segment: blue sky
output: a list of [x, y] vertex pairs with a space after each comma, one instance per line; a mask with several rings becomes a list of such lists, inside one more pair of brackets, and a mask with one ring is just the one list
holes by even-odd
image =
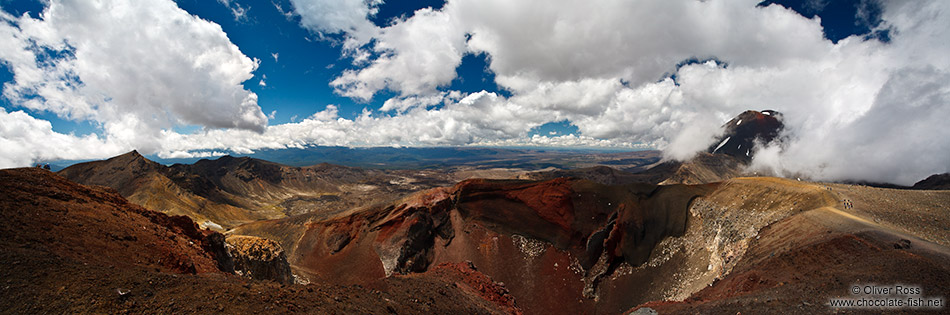
[[[936, 0], [907, 3], [866, 0], [834, 1], [604, 1], [596, 3], [570, 1], [504, 0], [395, 1], [373, 0], [158, 0], [152, 1], [106, 0], [96, 4], [78, 0], [0, 0], [3, 16], [0, 25], [0, 81], [3, 85], [0, 140], [14, 148], [0, 156], [0, 166], [22, 165], [40, 160], [101, 158], [134, 149], [168, 158], [212, 156], [261, 150], [327, 145], [358, 146], [473, 146], [649, 148], [663, 150], [667, 158], [684, 160], [713, 140], [720, 123], [747, 109], [773, 109], [785, 112], [794, 141], [759, 163], [778, 172], [797, 172], [823, 165], [814, 177], [900, 177], [894, 165], [921, 155], [880, 158], [854, 157], [867, 163], [839, 163], [839, 147], [857, 145], [872, 150], [884, 147], [899, 151], [924, 142], [922, 135], [946, 132], [927, 128], [912, 131], [918, 141], [897, 141], [874, 125], [898, 112], [917, 125], [926, 125], [933, 116], [905, 110], [908, 87], [929, 87], [915, 93], [934, 94], [917, 107], [943, 112], [947, 45], [933, 40], [948, 35], [946, 2]], [[915, 174], [948, 168], [946, 161], [918, 163]], [[863, 174], [862, 167], [894, 169], [883, 175]], [[945, 142], [925, 145], [937, 154], [949, 149]]]
[[[352, 58], [341, 58], [341, 34], [317, 35], [299, 26], [300, 16], [286, 17], [274, 4], [289, 9], [293, 6], [287, 1], [234, 1], [247, 10], [246, 17], [236, 18], [229, 7], [216, 1], [200, 0], [176, 0], [177, 5], [190, 13], [220, 25], [231, 40], [246, 55], [261, 61], [253, 79], [245, 82], [243, 87], [256, 93], [260, 96], [259, 104], [265, 114], [276, 113], [269, 123], [276, 124], [291, 122], [293, 118], [302, 119], [332, 104], [340, 106], [340, 117], [353, 118], [360, 114], [364, 108], [379, 108], [386, 99], [386, 94], [380, 95], [368, 102], [358, 101], [335, 94], [328, 82], [343, 69], [348, 68]], [[485, 90], [498, 91], [483, 55], [468, 55], [458, 70], [459, 76], [447, 89], [469, 92]], [[393, 1], [379, 6], [380, 10], [371, 20], [379, 26], [386, 26], [392, 19], [405, 18], [419, 9], [429, 7], [440, 8], [445, 1]], [[35, 117], [52, 121], [54, 130], [64, 133], [88, 134], [97, 132], [95, 124], [89, 121], [77, 121], [60, 118], [53, 114], [36, 111]], [[15, 0], [2, 2], [4, 11], [16, 15], [28, 12], [35, 16], [44, 9], [41, 1], [27, 0]], [[8, 69], [3, 68], [0, 78], [0, 82], [10, 82], [13, 78]], [[7, 99], [2, 99], [2, 106], [11, 110], [17, 107]], [[179, 130], [192, 130], [197, 126], [180, 126]], [[263, 79], [267, 86], [259, 85]]]
[[[285, 16], [279, 9], [290, 10], [293, 5], [287, 0], [278, 1], [262, 0], [233, 0], [230, 5], [206, 0], [175, 0], [178, 6], [192, 14], [220, 25], [229, 38], [246, 55], [261, 61], [253, 79], [244, 82], [244, 87], [258, 94], [261, 110], [268, 115], [275, 113], [269, 124], [280, 124], [299, 120], [323, 109], [329, 104], [338, 105], [340, 117], [352, 119], [360, 114], [364, 108], [378, 109], [393, 93], [382, 92], [369, 101], [356, 100], [336, 94], [328, 83], [343, 69], [351, 68], [352, 58], [343, 57], [341, 43], [344, 39], [344, 34], [316, 34], [300, 26], [300, 16]], [[811, 1], [763, 1], [760, 6], [775, 2], [790, 7], [808, 17], [819, 15], [828, 17], [823, 24], [834, 23], [833, 33], [825, 36], [835, 40], [856, 34], [867, 34], [874, 25], [861, 24], [855, 14], [860, 1], [833, 1], [830, 6], [817, 8], [807, 4]], [[484, 90], [511, 95], [494, 83], [494, 75], [488, 67], [488, 54], [466, 54], [457, 70], [457, 76], [446, 89], [472, 93]], [[428, 8], [440, 9], [446, 2], [427, 0], [423, 1], [388, 1], [378, 6], [379, 11], [369, 19], [379, 27], [385, 27], [395, 20], [410, 17], [417, 9]], [[33, 113], [34, 117], [52, 121], [54, 130], [63, 133], [89, 134], [97, 132], [96, 124], [90, 121], [64, 119], [48, 112], [38, 111]], [[16, 16], [28, 12], [36, 18], [44, 7], [41, 1], [29, 0], [4, 0], [3, 10]], [[534, 128], [528, 133], [544, 135], [576, 133], [578, 129], [563, 119]], [[7, 68], [0, 73], [0, 82], [6, 83], [14, 79]], [[231, 6], [237, 4], [246, 11], [242, 17], [235, 17]], [[7, 110], [18, 108], [4, 97], [2, 104]], [[177, 126], [178, 131], [191, 131], [199, 126]], [[259, 85], [262, 80], [267, 86]]]
[[[270, 123], [275, 124], [290, 122], [295, 115], [299, 120], [325, 108], [328, 103], [340, 106], [340, 116], [351, 119], [359, 115], [364, 108], [379, 108], [391, 93], [383, 93], [366, 102], [351, 99], [335, 93], [328, 83], [343, 69], [351, 68], [352, 58], [342, 57], [341, 43], [345, 38], [340, 34], [317, 35], [299, 26], [300, 17], [286, 17], [275, 7], [275, 3], [283, 8], [292, 8], [290, 1], [240, 1], [241, 6], [248, 10], [246, 18], [235, 19], [229, 8], [216, 2], [197, 0], [177, 0], [178, 5], [193, 14], [220, 24], [229, 37], [246, 55], [262, 60], [254, 79], [245, 83], [245, 87], [256, 92], [260, 97], [260, 104], [264, 113], [278, 112]], [[466, 55], [457, 70], [458, 76], [445, 90], [456, 90], [466, 92], [499, 91], [483, 55]], [[392, 1], [379, 5], [379, 12], [369, 20], [382, 28], [394, 20], [411, 16], [416, 10], [429, 7], [439, 9], [445, 1]], [[258, 84], [264, 75], [267, 86], [262, 87]], [[277, 54], [276, 61], [272, 54]]]

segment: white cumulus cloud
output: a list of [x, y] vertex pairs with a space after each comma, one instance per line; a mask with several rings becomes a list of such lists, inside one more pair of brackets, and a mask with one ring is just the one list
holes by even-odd
[[[498, 84], [513, 96], [497, 103], [521, 109], [505, 122], [513, 126], [528, 127], [566, 119], [577, 127], [582, 136], [631, 146], [646, 144], [665, 149], [669, 158], [685, 158], [712, 143], [720, 124], [746, 109], [774, 109], [784, 113], [791, 138], [785, 149], [756, 160], [757, 167], [774, 169], [781, 174], [801, 174], [827, 180], [878, 180], [908, 184], [931, 173], [950, 171], [950, 139], [936, 119], [950, 106], [946, 100], [949, 41], [938, 39], [950, 37], [950, 5], [945, 1], [900, 1], [884, 3], [881, 30], [890, 29], [890, 43], [855, 35], [835, 43], [824, 38], [819, 18], [809, 19], [779, 5], [757, 6], [759, 1], [557, 1], [449, 0], [441, 10], [425, 9], [381, 29], [366, 48], [376, 53], [330, 82], [339, 94], [367, 101], [383, 89], [400, 93], [382, 109], [395, 112], [393, 122], [404, 115], [448, 120], [452, 106], [426, 111], [430, 114], [407, 109], [430, 107], [457, 75], [455, 71], [464, 55], [485, 53]], [[520, 132], [494, 134], [499, 138], [478, 141], [508, 141], [524, 135]], [[903, 119], [892, 124], [901, 128], [872, 128], [886, 119]], [[469, 136], [486, 133], [474, 130], [451, 129]], [[683, 63], [687, 60], [710, 60], [697, 63]], [[433, 139], [458, 139], [466, 136]]]
[[[377, 33], [378, 29], [368, 18], [378, 12], [377, 6], [384, 2], [381, 0], [291, 0], [293, 12], [301, 17], [300, 24], [305, 28], [320, 34], [336, 34], [343, 33], [349, 36], [345, 46], [351, 49], [366, 43]], [[278, 10], [283, 10], [276, 4]]]
[[142, 128], [154, 130], [180, 124], [191, 124], [222, 128], [239, 128], [262, 130], [268, 122], [257, 104], [257, 96], [240, 85], [251, 77], [259, 62], [243, 55], [218, 25], [188, 14], [170, 1], [154, 1], [142, 2], [117, 0], [97, 2], [64, 0], [50, 2], [39, 18], [3, 16], [0, 32], [6, 45], [0, 51], [0, 57], [13, 71], [14, 81], [4, 85], [4, 97], [31, 110], [49, 111], [70, 119], [91, 119], [107, 125], [113, 121], [135, 119]]
[[[834, 43], [824, 38], [821, 23], [778, 5], [757, 6], [759, 1], [692, 1], [450, 0], [440, 9], [422, 9], [380, 28], [369, 21], [385, 3], [377, 0], [292, 0], [292, 13], [300, 17], [300, 26], [319, 34], [339, 34], [345, 39], [341, 57], [353, 58], [328, 82], [338, 94], [365, 102], [385, 91], [396, 94], [379, 108], [369, 108], [356, 117], [344, 118], [333, 104], [303, 120], [269, 127], [255, 96], [240, 85], [251, 78], [258, 62], [243, 55], [216, 25], [183, 12], [167, 0], [134, 5], [118, 0], [101, 2], [53, 1], [40, 18], [4, 16], [0, 29], [0, 57], [16, 76], [4, 89], [4, 96], [28, 110], [53, 112], [71, 119], [91, 119], [103, 125], [102, 139], [49, 134], [40, 122], [23, 112], [4, 112], [6, 119], [28, 122], [32, 129], [67, 144], [91, 141], [178, 157], [316, 145], [370, 146], [489, 145], [565, 145], [664, 149], [668, 158], [685, 159], [711, 144], [723, 122], [748, 109], [773, 109], [785, 113], [788, 142], [761, 149], [752, 164], [759, 169], [826, 180], [873, 180], [907, 184], [933, 173], [950, 171], [950, 135], [943, 122], [950, 110], [950, 40], [950, 2], [935, 0], [885, 2], [879, 31], [890, 30], [889, 43], [854, 35]], [[464, 56], [484, 54], [497, 83], [506, 93], [449, 91]], [[567, 121], [579, 131], [568, 135], [529, 135], [529, 131], [546, 123]], [[182, 124], [212, 127], [187, 134], [176, 133], [171, 127]], [[39, 155], [23, 153], [10, 161], [36, 160]], [[5, 140], [25, 138], [8, 130]]]
[[46, 161], [64, 159], [73, 159], [78, 157], [89, 158], [106, 158], [122, 153], [126, 148], [113, 142], [108, 141], [95, 135], [90, 135], [82, 137], [54, 132], [49, 121], [37, 119], [22, 111], [7, 112], [4, 108], [0, 108], [0, 147], [4, 148], [0, 158], [0, 168], [27, 166], [36, 161]]
[[[197, 125], [213, 128], [234, 128], [263, 131], [268, 121], [257, 103], [257, 95], [243, 88], [242, 83], [250, 79], [259, 62], [242, 54], [217, 24], [198, 18], [177, 7], [174, 2], [165, 0], [140, 2], [127, 0], [93, 1], [62, 0], [49, 2], [39, 17], [0, 15], [0, 59], [13, 74], [13, 80], [3, 85], [3, 96], [13, 104], [34, 111], [47, 111], [69, 120], [91, 120], [101, 127], [106, 140], [124, 148], [139, 148], [147, 151], [160, 149], [161, 144], [157, 140], [161, 130], [181, 125]], [[77, 155], [82, 159], [90, 155]]]

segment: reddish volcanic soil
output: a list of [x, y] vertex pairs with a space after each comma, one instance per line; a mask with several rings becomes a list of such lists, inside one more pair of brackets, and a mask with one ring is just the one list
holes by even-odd
[[277, 313], [472, 313], [481, 314], [517, 312], [510, 300], [483, 275], [474, 271], [440, 272], [410, 277], [392, 277], [354, 286], [320, 283], [305, 285], [282, 285], [275, 282], [250, 280], [219, 271], [215, 252], [223, 246], [221, 235], [207, 230], [198, 230], [194, 222], [185, 217], [171, 217], [131, 204], [110, 188], [75, 184], [47, 171], [30, 168], [0, 170], [0, 282], [0, 307], [3, 313]]
[[[269, 237], [288, 232], [295, 236], [278, 236], [290, 250], [289, 259], [297, 274], [313, 282], [336, 281], [352, 284], [361, 284], [394, 275], [443, 274], [440, 270], [468, 261], [473, 268], [488, 275], [515, 298], [518, 306], [536, 313], [619, 312], [643, 302], [658, 298], [662, 290], [652, 292], [633, 289], [645, 282], [661, 282], [671, 271], [644, 270], [619, 274], [614, 271], [624, 265], [640, 265], [647, 261], [656, 244], [665, 237], [683, 235], [690, 200], [715, 186], [659, 186], [644, 184], [608, 186], [586, 181], [560, 178], [547, 181], [475, 180], [464, 181], [451, 188], [438, 188], [418, 193], [390, 204], [356, 210], [340, 216], [324, 219], [309, 217], [312, 221], [296, 222], [303, 230], [287, 228], [295, 224], [285, 220], [267, 221], [240, 227], [231, 233]], [[490, 294], [485, 299], [499, 301]], [[602, 287], [614, 288], [602, 293]]]
[[500, 306], [513, 299], [519, 310], [531, 314], [620, 313], [646, 307], [664, 313], [809, 313], [839, 311], [827, 305], [830, 298], [848, 297], [851, 285], [876, 284], [912, 284], [924, 290], [922, 297], [947, 297], [950, 290], [950, 249], [917, 236], [910, 227], [945, 228], [946, 208], [931, 209], [931, 203], [945, 204], [950, 192], [912, 193], [890, 191], [887, 200], [908, 200], [903, 203], [882, 203], [895, 212], [923, 211], [939, 218], [895, 230], [887, 216], [878, 223], [864, 216], [875, 211], [842, 207], [840, 197], [857, 198], [826, 185], [775, 178], [737, 178], [710, 185], [603, 185], [584, 180], [556, 179], [545, 181], [467, 180], [451, 188], [439, 188], [414, 194], [393, 203], [359, 209], [331, 217], [306, 217], [262, 222], [238, 228], [231, 233], [275, 237], [292, 250], [289, 260], [297, 275], [315, 282], [336, 281], [351, 284], [371, 283], [380, 279], [437, 275], [446, 280], [476, 270], [481, 273], [455, 283]]
[[[862, 311], [831, 308], [828, 299], [849, 296], [853, 285], [907, 285], [921, 288], [921, 298], [950, 297], [950, 251], [947, 247], [950, 191], [910, 191], [812, 183], [774, 178], [737, 178], [705, 185], [600, 184], [585, 180], [560, 178], [543, 181], [467, 180], [452, 187], [429, 189], [392, 202], [335, 213], [311, 214], [244, 225], [229, 232], [230, 239], [246, 241], [244, 251], [257, 253], [258, 260], [244, 261], [260, 273], [274, 271], [269, 261], [288, 261], [298, 284], [252, 280], [220, 270], [230, 270], [222, 234], [198, 228], [188, 217], [164, 215], [132, 204], [109, 187], [78, 185], [48, 171], [31, 168], [0, 170], [0, 306], [7, 313], [438, 313], [507, 313], [554, 314], [648, 312], [689, 314], [702, 313], [816, 313]], [[276, 278], [287, 279], [287, 263]], [[897, 312], [922, 311], [904, 308]]]
[[259, 313], [378, 314], [396, 313], [403, 314], [501, 314], [509, 311], [452, 282], [433, 277], [388, 278], [361, 286], [346, 286], [323, 283], [304, 285], [281, 285], [274, 282], [248, 280], [228, 274], [212, 273], [196, 275], [186, 275], [158, 272], [141, 268], [111, 268], [107, 266], [88, 264], [38, 251], [20, 249], [5, 251], [0, 270], [0, 292], [4, 297], [0, 302], [0, 313], [28, 314], [49, 313], [169, 314], [200, 313], [253, 314]]
[[182, 216], [170, 216], [145, 209], [130, 203], [109, 187], [79, 185], [44, 170], [28, 168], [11, 170], [0, 170], [0, 191], [4, 192], [0, 204], [0, 236], [3, 248], [38, 251], [79, 261], [120, 268], [138, 266], [163, 272], [182, 273], [206, 273], [219, 271], [212, 249], [211, 231], [199, 231], [197, 227], [189, 218]]

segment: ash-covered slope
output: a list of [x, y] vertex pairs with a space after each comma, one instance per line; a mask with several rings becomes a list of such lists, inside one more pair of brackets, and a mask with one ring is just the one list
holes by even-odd
[[[747, 313], [770, 313], [799, 314], [865, 312], [879, 313], [894, 312], [939, 312], [946, 309], [945, 296], [950, 290], [950, 241], [950, 215], [945, 210], [950, 201], [950, 192], [889, 189], [839, 184], [819, 184], [764, 177], [732, 179], [697, 204], [704, 208], [714, 210], [721, 219], [709, 222], [713, 225], [744, 224], [752, 228], [734, 234], [717, 232], [711, 235], [740, 239], [719, 256], [729, 262], [716, 281], [683, 299], [650, 302], [642, 305], [662, 314]], [[857, 300], [861, 299], [898, 300], [943, 298], [942, 306], [865, 307], [859, 308], [834, 307], [829, 304], [832, 298]], [[910, 296], [902, 294], [856, 294], [851, 291], [857, 285], [862, 291], [867, 286], [893, 288], [897, 285], [916, 288], [921, 291]], [[788, 194], [795, 191], [812, 192], [805, 195]], [[801, 208], [790, 212], [786, 207]]]
[[687, 162], [668, 162], [670, 165], [663, 165], [638, 175], [654, 175], [659, 174], [663, 176], [657, 177], [663, 179], [658, 184], [700, 184], [724, 181], [733, 178], [739, 177], [744, 175], [743, 171], [746, 166], [747, 161], [730, 155], [724, 154], [699, 153]]
[[449, 176], [442, 178], [423, 172], [371, 170], [324, 164], [307, 167], [292, 167], [246, 157], [238, 158], [227, 156], [212, 160], [202, 160], [190, 165], [177, 164], [166, 166], [155, 163], [134, 151], [106, 160], [77, 164], [62, 170], [59, 174], [78, 183], [103, 185], [115, 188], [130, 201], [148, 208], [171, 214], [189, 216], [204, 226], [219, 229], [227, 229], [245, 223], [314, 211], [332, 213], [384, 200], [391, 200], [406, 193], [438, 185], [448, 185]]
[[137, 188], [146, 184], [154, 174], [161, 173], [166, 167], [147, 159], [134, 150], [133, 151], [102, 161], [98, 161], [75, 164], [58, 172], [58, 174], [68, 179], [88, 185], [98, 185], [111, 187], [117, 190], [124, 196], [131, 196]]

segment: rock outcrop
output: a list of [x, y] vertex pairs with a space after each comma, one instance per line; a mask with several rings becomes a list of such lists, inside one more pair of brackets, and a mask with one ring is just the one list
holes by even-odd
[[294, 282], [293, 275], [283, 250], [277, 242], [259, 237], [247, 236], [232, 236], [226, 237], [227, 247], [227, 251], [233, 262], [233, 269], [235, 273], [251, 279], [262, 280], [269, 280], [285, 284], [289, 284]]

